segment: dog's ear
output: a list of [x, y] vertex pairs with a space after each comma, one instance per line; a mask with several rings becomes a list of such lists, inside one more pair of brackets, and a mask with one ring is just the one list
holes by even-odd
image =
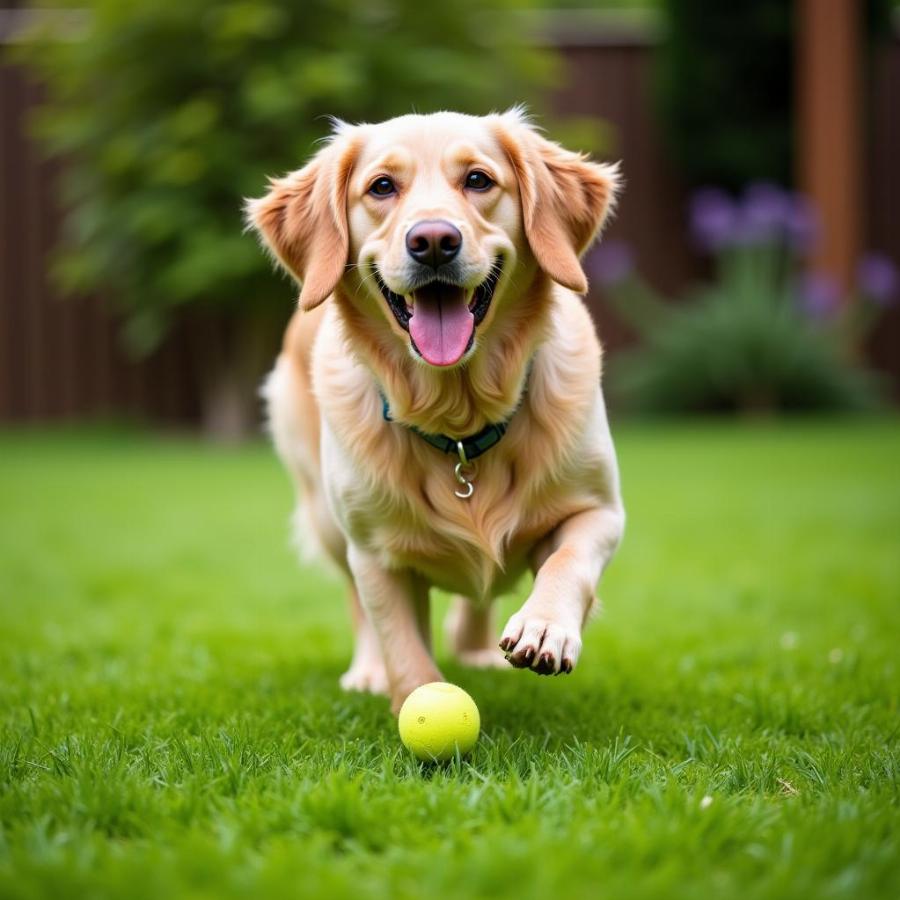
[[619, 182], [618, 165], [607, 165], [591, 162], [584, 155], [568, 151], [540, 135], [524, 118], [517, 109], [495, 118], [497, 137], [515, 172], [518, 182], [526, 236], [537, 263], [554, 281], [582, 295], [587, 289], [587, 281], [579, 259], [597, 235], [614, 204]]
[[360, 142], [344, 129], [303, 168], [283, 178], [270, 180], [270, 190], [263, 198], [247, 201], [245, 209], [248, 224], [256, 230], [278, 261], [301, 285], [299, 304], [305, 311], [318, 306], [333, 292], [343, 274], [348, 261], [349, 237], [347, 218], [347, 187]]

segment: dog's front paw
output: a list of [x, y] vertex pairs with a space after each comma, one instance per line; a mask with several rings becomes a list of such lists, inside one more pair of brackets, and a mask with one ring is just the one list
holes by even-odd
[[532, 615], [523, 609], [511, 617], [502, 635], [500, 646], [510, 664], [518, 668], [530, 668], [538, 674], [544, 675], [570, 673], [576, 664], [581, 651], [581, 640], [580, 629], [563, 624], [545, 616]]

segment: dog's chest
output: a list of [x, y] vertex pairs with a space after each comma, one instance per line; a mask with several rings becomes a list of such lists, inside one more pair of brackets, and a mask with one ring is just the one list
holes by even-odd
[[566, 518], [583, 507], [583, 498], [560, 481], [538, 487], [519, 470], [514, 460], [500, 453], [479, 459], [474, 470], [472, 495], [464, 499], [455, 494], [463, 488], [454, 478], [453, 465], [448, 457], [427, 453], [424, 460], [408, 460], [402, 486], [394, 479], [348, 485], [342, 499], [346, 526], [353, 538], [380, 556], [387, 568], [406, 568], [418, 571], [437, 587], [476, 599], [495, 596], [509, 590], [526, 570], [532, 548]]

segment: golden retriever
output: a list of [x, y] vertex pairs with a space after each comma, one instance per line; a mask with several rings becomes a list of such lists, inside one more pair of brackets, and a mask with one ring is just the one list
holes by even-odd
[[[442, 679], [431, 654], [429, 592], [433, 585], [457, 594], [447, 622], [451, 646], [461, 659], [474, 665], [506, 664], [548, 675], [571, 671], [580, 656], [582, 628], [593, 605], [598, 579], [620, 541], [624, 522], [617, 467], [600, 386], [601, 349], [582, 298], [588, 286], [579, 259], [599, 231], [616, 196], [617, 167], [597, 164], [542, 137], [518, 110], [482, 117], [450, 113], [404, 116], [378, 124], [336, 124], [332, 137], [305, 167], [271, 183], [267, 196], [247, 203], [248, 220], [280, 263], [301, 285], [299, 305], [265, 389], [274, 441], [299, 490], [296, 529], [301, 540], [314, 539], [348, 576], [356, 640], [351, 666], [341, 679], [343, 688], [389, 694], [395, 713], [413, 688]], [[491, 624], [490, 601], [510, 589], [529, 565], [535, 574], [531, 595], [507, 623], [497, 647]]]

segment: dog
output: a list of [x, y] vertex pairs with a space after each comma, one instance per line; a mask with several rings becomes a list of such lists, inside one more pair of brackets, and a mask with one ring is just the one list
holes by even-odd
[[[247, 220], [276, 260], [300, 285], [299, 306], [287, 329], [281, 353], [264, 387], [274, 445], [299, 490], [295, 529], [302, 542], [316, 544], [347, 575], [356, 649], [340, 684], [346, 689], [388, 694], [395, 714], [415, 687], [442, 679], [431, 652], [429, 590], [433, 585], [456, 594], [448, 618], [449, 645], [466, 664], [508, 665], [546, 675], [572, 672], [581, 652], [583, 627], [593, 606], [599, 577], [619, 544], [625, 522], [617, 466], [601, 389], [601, 347], [581, 296], [588, 289], [580, 258], [599, 232], [616, 199], [619, 166], [597, 164], [546, 139], [519, 109], [479, 117], [448, 112], [404, 116], [377, 124], [335, 123], [333, 134], [302, 169], [270, 182], [266, 196], [246, 203]], [[497, 647], [491, 619], [491, 600], [509, 590], [529, 567], [535, 573], [531, 594], [506, 625]]]

